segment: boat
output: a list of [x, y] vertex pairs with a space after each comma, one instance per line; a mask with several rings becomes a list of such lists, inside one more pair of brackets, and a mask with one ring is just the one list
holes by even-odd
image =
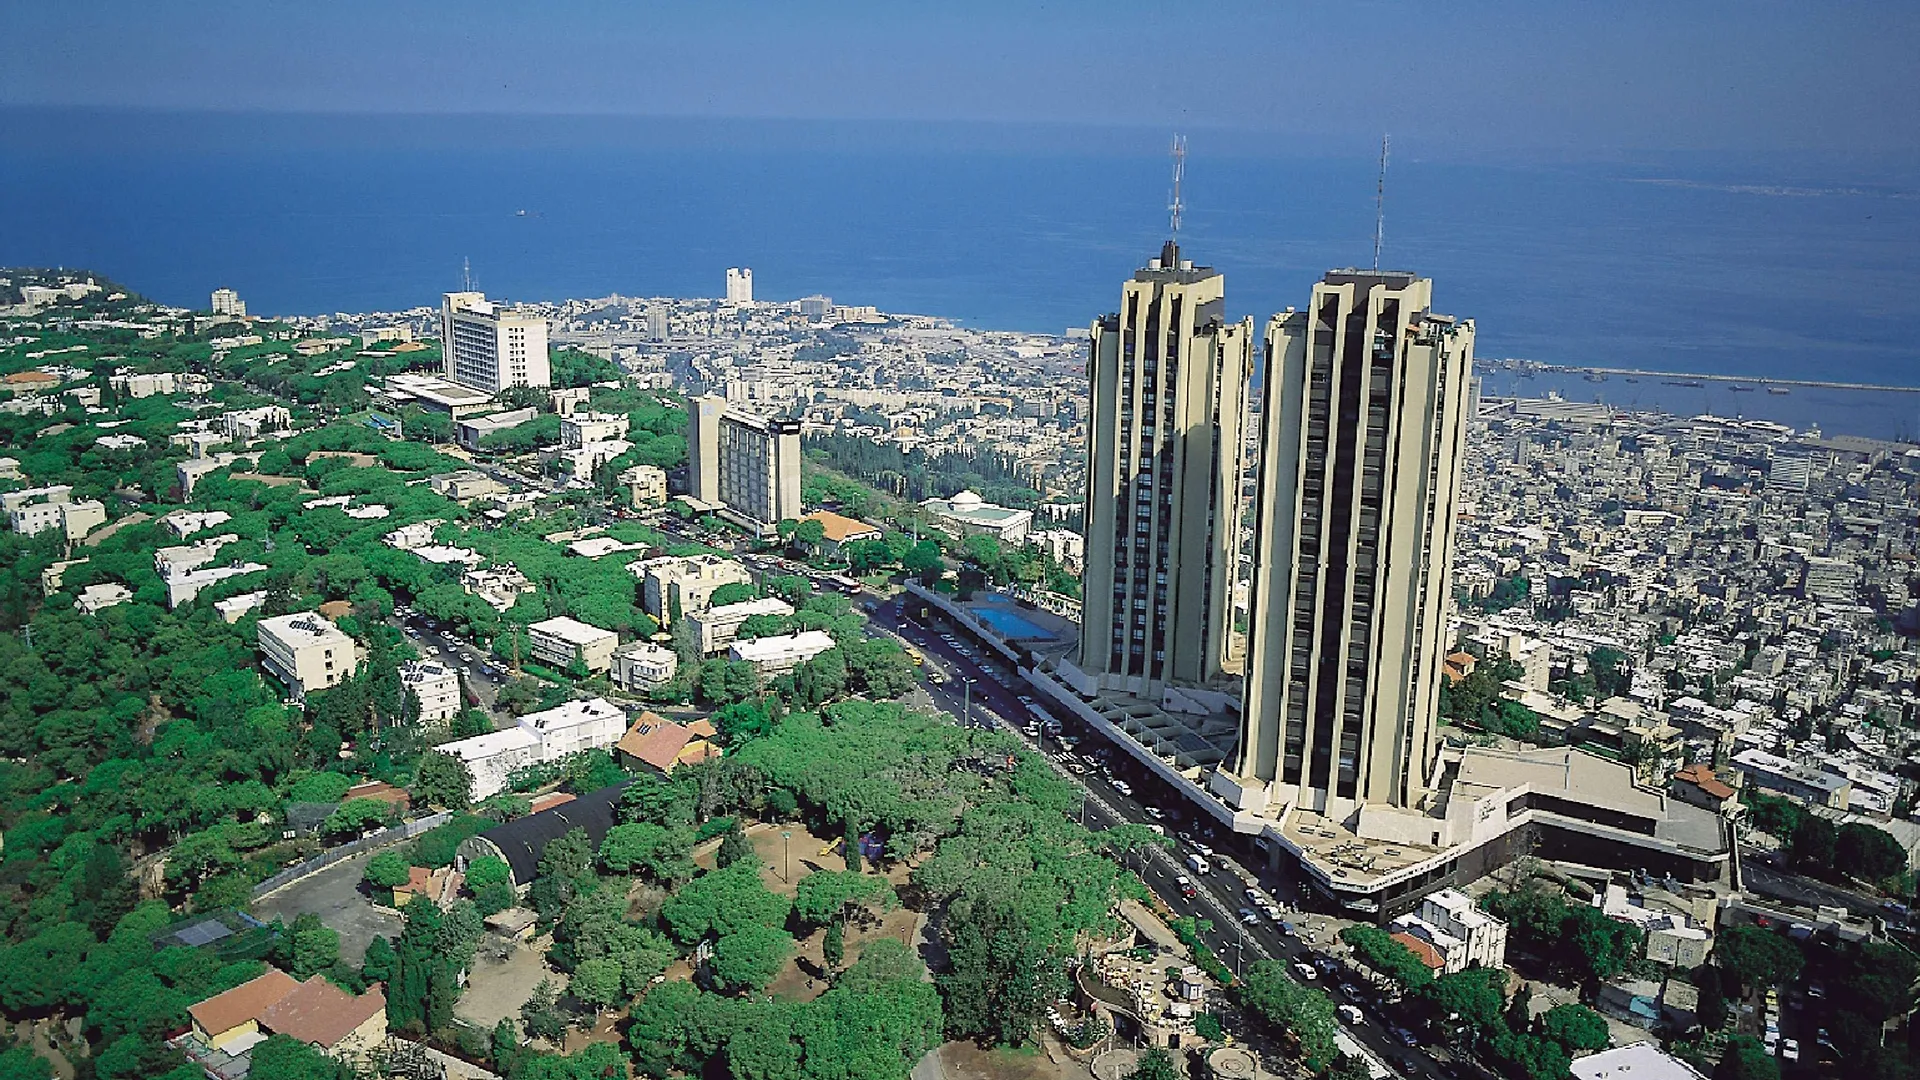
[[1791, 393], [1790, 389], [1785, 387], [1769, 386], [1765, 388], [1769, 394], [1780, 395], [1786, 395]]
[[1582, 377], [1588, 382], [1599, 383], [1606, 381], [1607, 376], [1603, 374], [1589, 372]]
[[1752, 392], [1754, 387], [1738, 384], [1734, 384], [1729, 388], [1734, 392]]
[[1703, 388], [1703, 383], [1697, 380], [1664, 380], [1665, 385], [1687, 388]]
[[1629, 376], [1624, 379], [1628, 383], [1638, 383], [1639, 379]]

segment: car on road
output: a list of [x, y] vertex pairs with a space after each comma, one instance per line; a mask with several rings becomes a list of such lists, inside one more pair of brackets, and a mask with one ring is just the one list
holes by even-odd
[[1304, 963], [1296, 963], [1291, 966], [1294, 972], [1301, 980], [1310, 982], [1318, 979], [1318, 973], [1311, 965]]
[[1336, 1012], [1348, 1024], [1356, 1026], [1363, 1025], [1365, 1021], [1365, 1015], [1357, 1006], [1350, 1004], [1344, 1004], [1337, 1007]]
[[1150, 805], [1143, 808], [1148, 816], [1156, 820], [1160, 820], [1164, 818], [1165, 814], [1163, 810], [1157, 806]]
[[1133, 789], [1128, 783], [1123, 780], [1115, 779], [1111, 783], [1112, 788], [1121, 795], [1127, 797], [1131, 797], [1133, 793]]
[[1800, 1059], [1800, 1049], [1797, 1039], [1786, 1038], [1781, 1041], [1780, 1048], [1780, 1055], [1785, 1061], [1796, 1062]]
[[1238, 912], [1239, 917], [1244, 924], [1251, 925], [1257, 925], [1260, 921], [1260, 915], [1255, 909], [1242, 907]]
[[1192, 881], [1184, 875], [1178, 875], [1175, 880], [1176, 885], [1184, 898], [1193, 899], [1197, 894], [1197, 890]]

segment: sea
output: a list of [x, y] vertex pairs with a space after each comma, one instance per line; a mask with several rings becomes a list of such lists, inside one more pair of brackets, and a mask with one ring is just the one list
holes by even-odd
[[[827, 294], [840, 303], [943, 316], [973, 327], [1062, 334], [1117, 306], [1120, 283], [1170, 235], [1168, 132], [1043, 126], [859, 124], [592, 117], [365, 117], [0, 108], [0, 265], [87, 267], [164, 302], [204, 307], [213, 288], [231, 287], [259, 314], [354, 312], [433, 305], [469, 271], [478, 288], [508, 299], [722, 295], [726, 267], [752, 267], [760, 300]], [[1432, 277], [1436, 309], [1476, 320], [1478, 356], [1571, 365], [1920, 387], [1920, 171], [1911, 163], [1606, 153], [1459, 157], [1417, 138], [1396, 141], [1381, 200], [1374, 137], [1311, 141], [1203, 130], [1190, 133], [1179, 238], [1185, 256], [1224, 271], [1230, 313], [1260, 319], [1305, 299], [1326, 268], [1372, 265], [1380, 225], [1380, 264]], [[1486, 393], [1605, 400], [1620, 407], [1749, 416], [1869, 437], [1920, 439], [1920, 394], [1802, 389], [1783, 394], [1513, 371], [1489, 368]]]

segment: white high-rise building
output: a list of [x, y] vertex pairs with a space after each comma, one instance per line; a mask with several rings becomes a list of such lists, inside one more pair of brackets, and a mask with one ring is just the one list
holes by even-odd
[[211, 295], [211, 309], [214, 314], [238, 317], [245, 317], [247, 313], [246, 305], [234, 290], [222, 288], [214, 291]]
[[441, 333], [444, 377], [458, 384], [491, 394], [512, 385], [544, 387], [551, 385], [548, 351], [548, 323], [546, 318], [528, 309], [489, 302], [481, 292], [446, 293], [443, 300]]
[[726, 272], [726, 301], [735, 304], [753, 304], [753, 271], [749, 268], [729, 268]]

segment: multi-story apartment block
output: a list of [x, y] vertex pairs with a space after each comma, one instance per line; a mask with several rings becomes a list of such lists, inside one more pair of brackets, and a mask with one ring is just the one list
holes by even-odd
[[1417, 910], [1393, 921], [1394, 929], [1409, 933], [1433, 946], [1443, 960], [1442, 974], [1453, 974], [1475, 965], [1496, 970], [1504, 966], [1508, 928], [1504, 921], [1479, 909], [1464, 892], [1450, 888], [1439, 890], [1423, 898]]
[[248, 314], [245, 303], [233, 289], [221, 288], [212, 292], [210, 301], [212, 314], [243, 318]]
[[623, 439], [628, 433], [631, 419], [625, 414], [578, 413], [561, 419], [560, 430], [562, 447], [566, 449], [578, 449], [590, 444]]
[[779, 617], [793, 615], [794, 609], [791, 605], [776, 597], [765, 597], [732, 604], [710, 607], [687, 616], [697, 630], [702, 652], [709, 654], [724, 651], [736, 638], [740, 627], [747, 619], [760, 615]]
[[311, 692], [336, 686], [354, 674], [358, 665], [357, 649], [353, 639], [323, 617], [311, 611], [263, 618], [257, 623], [257, 642], [262, 652], [263, 667], [291, 691], [297, 701]]
[[689, 437], [689, 487], [694, 500], [717, 507], [741, 524], [768, 533], [781, 520], [800, 517], [800, 422], [769, 419], [731, 409], [724, 398], [704, 396], [693, 399]]
[[728, 268], [726, 272], [726, 301], [732, 304], [752, 304], [754, 299], [753, 294], [753, 271], [749, 268]]
[[463, 762], [473, 779], [472, 797], [479, 801], [507, 788], [512, 772], [531, 765], [554, 762], [581, 751], [609, 747], [617, 743], [628, 727], [626, 713], [602, 698], [595, 697], [524, 715], [514, 727], [443, 744], [434, 748]]
[[529, 649], [535, 659], [558, 668], [565, 668], [578, 658], [590, 673], [604, 673], [611, 669], [613, 651], [618, 647], [618, 634], [563, 616], [531, 624], [528, 628]]
[[1434, 781], [1438, 747], [1433, 734], [1447, 643], [1447, 617], [1474, 325], [1431, 312], [1431, 281], [1403, 272], [1336, 270], [1314, 286], [1309, 310], [1276, 314], [1268, 323], [1250, 639], [1240, 741], [1234, 757], [1215, 774], [1213, 789], [1241, 810], [1261, 811], [1271, 802], [1303, 806], [1338, 821], [1367, 803], [1409, 808], [1420, 806]]
[[527, 309], [489, 302], [481, 292], [447, 293], [443, 299], [441, 322], [444, 376], [455, 383], [490, 394], [515, 385], [544, 387], [551, 384], [547, 338], [549, 326], [545, 317]]
[[667, 499], [667, 477], [665, 471], [656, 466], [640, 464], [632, 466], [619, 474], [619, 482], [627, 486], [634, 506], [639, 507], [664, 505]]
[[460, 679], [458, 673], [447, 665], [432, 661], [413, 661], [399, 666], [399, 676], [404, 687], [413, 693], [420, 705], [419, 722], [430, 725], [446, 723], [459, 713], [461, 706]]
[[1088, 364], [1093, 418], [1088, 425], [1087, 536], [1079, 671], [1095, 688], [1153, 698], [1170, 685], [1205, 685], [1220, 675], [1227, 657], [1236, 574], [1243, 470], [1240, 449], [1252, 359], [1252, 321], [1225, 322], [1223, 276], [1213, 268], [1193, 266], [1172, 242], [1123, 286], [1120, 311], [1095, 320]]
[[743, 564], [714, 555], [699, 555], [687, 557], [665, 557], [628, 563], [628, 571], [642, 578], [642, 609], [664, 624], [670, 624], [680, 618], [707, 609], [714, 591], [727, 584], [751, 584], [752, 575]]
[[5, 509], [9, 516], [9, 526], [16, 534], [30, 536], [58, 527], [69, 542], [80, 540], [108, 519], [104, 504], [98, 500], [71, 501], [71, 486], [56, 485], [48, 487], [21, 490], [0, 495], [0, 509]]
[[677, 654], [671, 649], [647, 641], [635, 641], [621, 647], [614, 653], [611, 677], [615, 685], [631, 692], [648, 690], [672, 680], [677, 669]]

